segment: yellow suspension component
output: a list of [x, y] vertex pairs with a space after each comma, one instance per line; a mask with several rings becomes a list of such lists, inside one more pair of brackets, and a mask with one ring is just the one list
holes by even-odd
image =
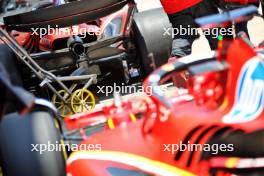
[[136, 122], [137, 120], [136, 116], [132, 113], [129, 114], [129, 115], [132, 122]]
[[115, 127], [114, 123], [112, 118], [109, 118], [107, 121], [109, 128], [110, 129], [114, 129]]

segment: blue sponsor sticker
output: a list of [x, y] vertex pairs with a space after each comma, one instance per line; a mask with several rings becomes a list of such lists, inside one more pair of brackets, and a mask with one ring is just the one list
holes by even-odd
[[246, 62], [241, 71], [240, 75], [236, 89], [235, 101], [233, 106], [230, 112], [223, 117], [223, 121], [226, 123], [240, 123], [252, 121], [256, 119], [262, 113], [264, 106], [264, 61], [256, 57]]

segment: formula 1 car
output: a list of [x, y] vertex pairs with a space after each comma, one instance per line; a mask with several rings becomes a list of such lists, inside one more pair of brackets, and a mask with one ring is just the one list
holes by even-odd
[[[96, 144], [102, 144], [102, 150], [94, 152], [80, 150], [71, 154], [67, 161], [67, 173], [74, 176], [89, 175], [165, 175], [185, 175], [199, 175], [203, 176], [210, 175], [263, 175], [264, 165], [262, 161], [263, 149], [258, 148], [264, 137], [257, 130], [263, 130], [264, 100], [264, 68], [263, 55], [257, 52], [240, 37], [235, 40], [227, 42], [223, 41], [222, 46], [219, 50], [197, 56], [192, 55], [182, 58], [175, 62], [164, 65], [152, 73], [145, 81], [145, 89], [151, 88], [153, 92], [150, 101], [142, 101], [141, 108], [128, 107], [127, 102], [118, 103], [110, 109], [112, 110], [72, 116], [65, 120], [69, 128], [83, 128], [89, 123], [88, 119], [102, 116], [106, 118], [110, 129], [94, 135], [90, 138], [82, 141], [81, 145]], [[188, 70], [192, 76], [189, 82], [189, 89], [187, 93], [180, 94], [176, 92], [174, 96], [166, 97], [165, 93], [160, 89], [159, 85], [165, 82], [177, 72], [184, 70]], [[216, 24], [226, 22], [257, 10], [252, 6], [238, 11], [230, 12], [228, 16], [224, 14], [197, 20], [202, 24], [206, 21], [211, 23], [210, 19]], [[145, 117], [141, 120], [135, 121], [129, 120], [133, 114]], [[139, 104], [138, 100], [131, 100], [131, 104]], [[253, 136], [258, 136], [255, 141]]]
[[[152, 95], [148, 99], [122, 101], [120, 98], [116, 98], [113, 106], [106, 106], [89, 113], [75, 114], [64, 119], [65, 124], [68, 131], [61, 134], [66, 145], [71, 140], [79, 141], [78, 146], [67, 145], [72, 153], [66, 161], [66, 169], [62, 169], [65, 163], [61, 159], [64, 150], [59, 150], [62, 143], [54, 141], [39, 144], [37, 139], [42, 137], [38, 132], [34, 141], [30, 141], [35, 148], [26, 162], [17, 162], [15, 157], [11, 160], [12, 153], [23, 159], [28, 157], [25, 152], [20, 153], [20, 146], [8, 148], [1, 156], [1, 161], [6, 161], [5, 157], [10, 160], [2, 165], [3, 171], [6, 175], [62, 175], [66, 173], [73, 176], [86, 175], [114, 176], [125, 175], [153, 175], [172, 176], [181, 175], [188, 176], [199, 175], [203, 176], [212, 175], [263, 175], [264, 167], [263, 160], [264, 154], [262, 144], [263, 140], [264, 94], [264, 75], [263, 48], [253, 48], [242, 37], [231, 41], [221, 41], [219, 50], [204, 54], [186, 56], [176, 61], [163, 65], [153, 72], [144, 82], [145, 91], [152, 90]], [[166, 93], [162, 91], [159, 85], [169, 80], [176, 73], [187, 69], [191, 76], [188, 82], [188, 90], [184, 92], [176, 90], [168, 97]], [[218, 25], [232, 21], [243, 16], [248, 15], [257, 11], [256, 7], [249, 7], [229, 12], [229, 15], [223, 14], [197, 20], [202, 26], [212, 22]], [[15, 146], [17, 141], [7, 137], [2, 140], [3, 136], [7, 136], [12, 131], [13, 136], [25, 133], [19, 128], [13, 131], [7, 123], [1, 123], [0, 130], [1, 137], [0, 152], [4, 146]], [[56, 164], [52, 165], [47, 162], [49, 158], [49, 150], [56, 151], [61, 151], [61, 155], [53, 155], [52, 161], [57, 160]], [[50, 123], [43, 123], [42, 128], [51, 128]], [[24, 141], [25, 150], [33, 149]], [[98, 126], [103, 120], [104, 124], [98, 133]], [[49, 130], [45, 130], [45, 137], [50, 136]], [[73, 133], [79, 133], [81, 136], [69, 136]], [[5, 119], [15, 126], [7, 116]], [[28, 130], [35, 127], [28, 124]], [[97, 133], [91, 135], [90, 130], [95, 127], [92, 131]]]
[[[95, 99], [92, 93], [87, 89], [92, 85], [96, 84], [103, 80], [113, 83], [113, 82], [130, 84], [134, 79], [139, 80], [147, 76], [155, 67], [166, 63], [169, 56], [171, 45], [171, 37], [163, 35], [164, 29], [170, 27], [168, 19], [162, 9], [155, 9], [148, 11], [138, 13], [135, 2], [128, 0], [96, 1], [88, 1], [87, 0], [70, 2], [56, 6], [50, 6], [50, 3], [44, 3], [26, 12], [12, 15], [4, 17], [4, 25], [1, 29], [1, 39], [5, 44], [1, 46], [1, 52], [6, 54], [0, 61], [7, 67], [13, 67], [10, 74], [14, 83], [18, 83], [37, 96], [51, 99], [59, 110], [62, 116], [72, 113], [90, 110], [95, 106]], [[82, 99], [82, 94], [89, 98]], [[24, 63], [27, 67], [19, 67]], [[5, 45], [10, 46], [11, 52]], [[159, 19], [158, 22], [151, 19]], [[45, 35], [41, 34], [45, 31]]]

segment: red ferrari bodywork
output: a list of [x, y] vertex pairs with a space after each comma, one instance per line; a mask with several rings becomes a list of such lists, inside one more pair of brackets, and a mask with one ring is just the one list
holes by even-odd
[[[86, 37], [90, 35], [95, 37], [95, 39], [100, 39], [105, 37], [105, 30], [108, 25], [115, 19], [119, 18], [120, 20], [120, 24], [114, 24], [116, 29], [120, 33], [124, 31], [125, 23], [126, 23], [127, 15], [128, 5], [126, 6], [120, 10], [108, 16], [102, 18], [92, 23], [85, 23], [69, 27], [63, 28], [55, 28], [49, 30], [49, 32], [45, 31], [46, 35], [41, 34], [37, 35], [34, 32], [30, 33], [14, 31], [11, 32], [11, 35], [13, 35], [19, 44], [24, 47], [30, 52], [51, 51], [56, 49], [53, 44], [57, 41], [61, 40], [65, 43], [67, 43], [67, 39], [72, 36], [74, 35], [78, 35]], [[92, 41], [87, 41], [90, 42], [94, 42]], [[62, 49], [64, 48], [59, 48]]]
[[[74, 176], [97, 175], [112, 176], [114, 169], [123, 171], [146, 173], [150, 175], [162, 175], [166, 176], [173, 175], [199, 175], [204, 176], [209, 175], [209, 171], [208, 167], [215, 164], [215, 161], [209, 162], [200, 160], [204, 151], [199, 151], [187, 150], [181, 151], [175, 147], [184, 144], [199, 144], [204, 145], [214, 136], [223, 131], [230, 132], [239, 130], [247, 132], [263, 129], [264, 108], [263, 98], [263, 76], [256, 82], [245, 78], [248, 72], [246, 70], [254, 69], [257, 63], [261, 72], [264, 68], [264, 64], [255, 51], [240, 39], [238, 39], [230, 43], [225, 53], [223, 48], [216, 52], [215, 56], [218, 61], [226, 61], [228, 64], [228, 69], [220, 72], [211, 73], [216, 75], [225, 76], [217, 80], [210, 80], [205, 84], [201, 84], [201, 87], [195, 90], [192, 87], [190, 94], [181, 94], [176, 91], [174, 96], [167, 97], [159, 91], [158, 96], [152, 95], [150, 100], [131, 100], [132, 106], [128, 107], [126, 102], [110, 108], [112, 111], [106, 111], [107, 107], [98, 110], [92, 113], [76, 115], [69, 117], [65, 119], [68, 129], [78, 129], [89, 125], [99, 119], [108, 121], [109, 127], [109, 119], [113, 119], [123, 117], [123, 123], [119, 123], [113, 128], [107, 129], [90, 137], [82, 142], [80, 145], [101, 144], [101, 150], [89, 151], [75, 151], [69, 158], [67, 162], [67, 173]], [[149, 86], [151, 81], [155, 80], [158, 81], [160, 77], [159, 73], [169, 72], [173, 70], [173, 63], [168, 63], [157, 70], [145, 80], [145, 87]], [[248, 91], [260, 92], [259, 97], [254, 100], [261, 103], [259, 105], [248, 99], [244, 100], [244, 104], [241, 104], [242, 99], [248, 97]], [[201, 104], [197, 103], [197, 99], [202, 98], [196, 96], [195, 91], [199, 91], [203, 95], [208, 95], [206, 101]], [[131, 114], [140, 114], [145, 118], [132, 122], [127, 122]], [[191, 59], [187, 57], [179, 60], [177, 62], [187, 63]], [[217, 93], [220, 85], [222, 89], [221, 96], [210, 96]], [[213, 86], [207, 86], [219, 80], [223, 81]], [[227, 160], [221, 160], [224, 166], [228, 166]], [[140, 106], [136, 108], [132, 104], [141, 104]], [[209, 76], [209, 78], [217, 78], [217, 76]], [[205, 79], [209, 73], [205, 73]], [[258, 111], [254, 111], [257, 106]], [[248, 119], [244, 119], [250, 114]], [[256, 97], [256, 94], [251, 95]]]

